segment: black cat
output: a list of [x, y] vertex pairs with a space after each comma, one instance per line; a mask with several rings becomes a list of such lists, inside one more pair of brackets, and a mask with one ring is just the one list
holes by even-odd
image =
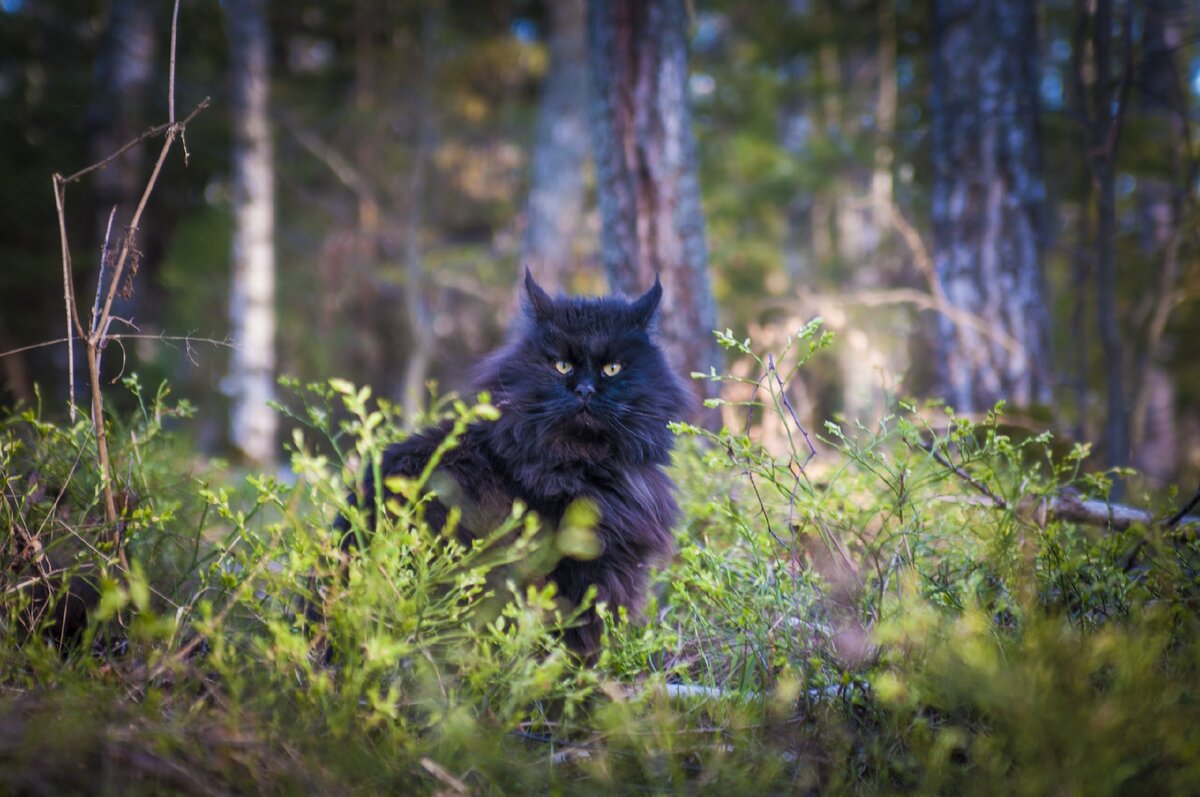
[[[672, 527], [679, 515], [672, 482], [664, 471], [674, 441], [667, 422], [686, 417], [691, 410], [690, 395], [652, 339], [654, 317], [663, 292], [659, 282], [632, 303], [617, 297], [551, 299], [526, 272], [524, 310], [507, 344], [481, 362], [474, 387], [489, 392], [502, 415], [496, 422], [474, 424], [439, 464], [438, 473], [452, 478], [464, 503], [472, 505], [459, 532], [467, 537], [488, 532], [490, 528], [469, 528], [469, 518], [506, 517], [515, 498], [521, 500], [552, 528], [560, 522], [567, 507], [577, 499], [589, 499], [600, 512], [596, 533], [602, 548], [598, 556], [586, 560], [563, 557], [549, 574], [562, 596], [576, 606], [591, 585], [612, 610], [624, 606], [635, 617], [644, 603], [649, 567], [662, 562], [673, 551]], [[382, 474], [412, 477], [420, 474], [449, 429], [441, 425], [388, 447], [382, 459]], [[565, 635], [568, 645], [587, 658], [596, 654], [602, 623], [593, 611]], [[424, 515], [434, 529], [442, 528], [447, 508], [435, 500]], [[374, 487], [368, 477], [360, 505], [374, 507]]]

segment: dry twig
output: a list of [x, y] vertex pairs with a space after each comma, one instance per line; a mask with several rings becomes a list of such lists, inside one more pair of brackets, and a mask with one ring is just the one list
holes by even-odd
[[[176, 0], [172, 19], [169, 88], [169, 121], [165, 124], [149, 129], [107, 157], [66, 177], [55, 172], [53, 180], [62, 254], [71, 396], [71, 419], [75, 420], [73, 339], [76, 334], [85, 343], [91, 395], [91, 414], [95, 435], [107, 522], [112, 529], [115, 554], [123, 569], [129, 570], [123, 547], [123, 527], [116, 507], [110, 458], [103, 414], [103, 399], [100, 384], [101, 355], [107, 342], [114, 338], [109, 335], [113, 303], [128, 264], [136, 272], [136, 236], [143, 213], [160, 175], [162, 167], [176, 139], [182, 138], [190, 121], [211, 103], [207, 97], [180, 122], [175, 119], [174, 94], [175, 49], [179, 0]], [[108, 290], [104, 292], [105, 273], [109, 262], [108, 234], [102, 254], [97, 292], [88, 329], [84, 331], [75, 298], [65, 212], [66, 186], [105, 166], [136, 145], [159, 134], [165, 134], [162, 148], [123, 237], [108, 280]]]
[[[1200, 516], [1187, 515], [1200, 501], [1200, 491], [1177, 513], [1170, 518], [1157, 523], [1152, 512], [1140, 508], [1098, 499], [1087, 499], [1072, 491], [1065, 490], [1051, 497], [1039, 499], [1028, 497], [1019, 502], [1016, 508], [1019, 514], [1042, 525], [1048, 520], [1078, 523], [1109, 528], [1114, 531], [1124, 531], [1137, 524], [1149, 528], [1157, 526], [1167, 529], [1182, 527], [1200, 526]], [[938, 462], [983, 495], [994, 508], [1006, 511], [1010, 508], [1010, 504], [965, 470], [953, 464], [937, 450], [931, 441], [918, 440], [917, 445], [929, 453]]]

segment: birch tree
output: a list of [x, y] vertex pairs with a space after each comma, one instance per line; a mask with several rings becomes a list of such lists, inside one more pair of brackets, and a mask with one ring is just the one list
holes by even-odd
[[249, 461], [261, 464], [274, 461], [277, 418], [267, 402], [274, 396], [275, 352], [275, 330], [274, 171], [269, 119], [269, 36], [265, 14], [265, 0], [244, 0], [226, 7], [229, 34], [234, 124], [233, 159], [233, 206], [234, 222], [230, 308], [231, 330], [235, 345], [226, 386], [231, 397], [231, 440]]
[[932, 105], [934, 180], [932, 202], [934, 267], [949, 304], [982, 320], [991, 333], [940, 316], [938, 327], [938, 364], [942, 396], [961, 413], [982, 412], [1001, 399], [1020, 406], [1049, 402], [1047, 321], [1041, 270], [1041, 210], [1043, 195], [1038, 126], [1035, 2], [1029, 0], [936, 0], [933, 11], [935, 44]]

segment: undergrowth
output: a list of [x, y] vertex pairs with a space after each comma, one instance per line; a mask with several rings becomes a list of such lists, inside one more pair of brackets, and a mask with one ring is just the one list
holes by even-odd
[[[0, 426], [1, 522], [9, 531], [0, 550], [0, 792], [26, 794], [97, 793], [763, 793], [1190, 793], [1200, 780], [1200, 653], [1197, 643], [1198, 547], [1188, 527], [1111, 529], [1063, 522], [1045, 508], [1066, 490], [1103, 498], [1110, 475], [1086, 470], [1086, 446], [1057, 454], [1049, 435], [1015, 434], [1003, 425], [1002, 407], [977, 423], [942, 409], [904, 404], [872, 427], [841, 419], [806, 432], [788, 403], [787, 381], [826, 340], [814, 323], [769, 356], [727, 333], [717, 337], [734, 356], [752, 359], [759, 377], [693, 376], [741, 385], [746, 401], [717, 401], [737, 428], [716, 433], [680, 423], [674, 474], [685, 513], [674, 561], [658, 575], [643, 620], [609, 614], [603, 652], [593, 667], [583, 666], [562, 646], [557, 631], [576, 619], [539, 575], [590, 541], [587, 516], [549, 536], [519, 503], [489, 537], [469, 546], [424, 524], [422, 503], [440, 488], [435, 469], [414, 481], [388, 485], [411, 501], [374, 514], [345, 505], [346, 486], [415, 422], [488, 423], [499, 411], [486, 401], [442, 400], [423, 419], [401, 419], [391, 405], [343, 381], [290, 387], [293, 398], [278, 407], [293, 423], [286, 474], [235, 474], [188, 454], [183, 433], [193, 408], [128, 378], [138, 409], [131, 417], [108, 419], [123, 526], [117, 536], [104, 522], [91, 424], [49, 423], [37, 407], [13, 411]], [[363, 544], [345, 555], [330, 525], [343, 512]], [[118, 538], [131, 565], [124, 573], [113, 553]], [[366, 529], [368, 514], [382, 518], [374, 535]]]

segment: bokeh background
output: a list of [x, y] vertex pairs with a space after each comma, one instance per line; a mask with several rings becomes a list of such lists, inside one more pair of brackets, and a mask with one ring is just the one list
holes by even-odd
[[[1200, 475], [1200, 284], [1196, 123], [1200, 105], [1200, 8], [1186, 0], [974, 3], [692, 0], [673, 7], [686, 50], [681, 97], [695, 145], [703, 257], [686, 265], [705, 270], [716, 325], [769, 350], [817, 315], [838, 338], [793, 382], [791, 399], [806, 426], [840, 415], [870, 422], [903, 397], [942, 398], [971, 415], [1006, 397], [1010, 423], [1096, 446], [1096, 464], [1133, 464], [1151, 487]], [[255, 450], [236, 421], [246, 368], [302, 381], [349, 378], [415, 412], [431, 394], [465, 387], [473, 361], [499, 341], [516, 305], [518, 279], [527, 265], [548, 288], [583, 294], [646, 287], [647, 263], [621, 271], [606, 258], [605, 182], [594, 155], [607, 133], [597, 121], [597, 78], [611, 77], [596, 29], [583, 0], [246, 2], [183, 1], [178, 24], [175, 100], [180, 117], [209, 95], [213, 105], [196, 117], [166, 164], [140, 225], [136, 278], [117, 304], [114, 332], [142, 335], [115, 343], [105, 355], [106, 379], [137, 371], [145, 385], [165, 380], [203, 411], [188, 427], [202, 453], [268, 460], [282, 451], [286, 422]], [[61, 255], [51, 178], [96, 162], [148, 127], [167, 121], [171, 3], [162, 0], [1, 0], [0, 10], [0, 346], [0, 366], [0, 402], [65, 413], [68, 386], [64, 323]], [[120, 232], [141, 194], [160, 144], [155, 138], [68, 189], [66, 220], [80, 305], [91, 303], [109, 213]], [[266, 242], [274, 272], [273, 343], [259, 352], [245, 335], [247, 301], [234, 281], [235, 263], [247, 248], [246, 194], [266, 191], [274, 200]], [[980, 384], [989, 358], [1002, 376], [997, 390], [972, 392]], [[947, 302], [975, 321], [949, 318]]]

